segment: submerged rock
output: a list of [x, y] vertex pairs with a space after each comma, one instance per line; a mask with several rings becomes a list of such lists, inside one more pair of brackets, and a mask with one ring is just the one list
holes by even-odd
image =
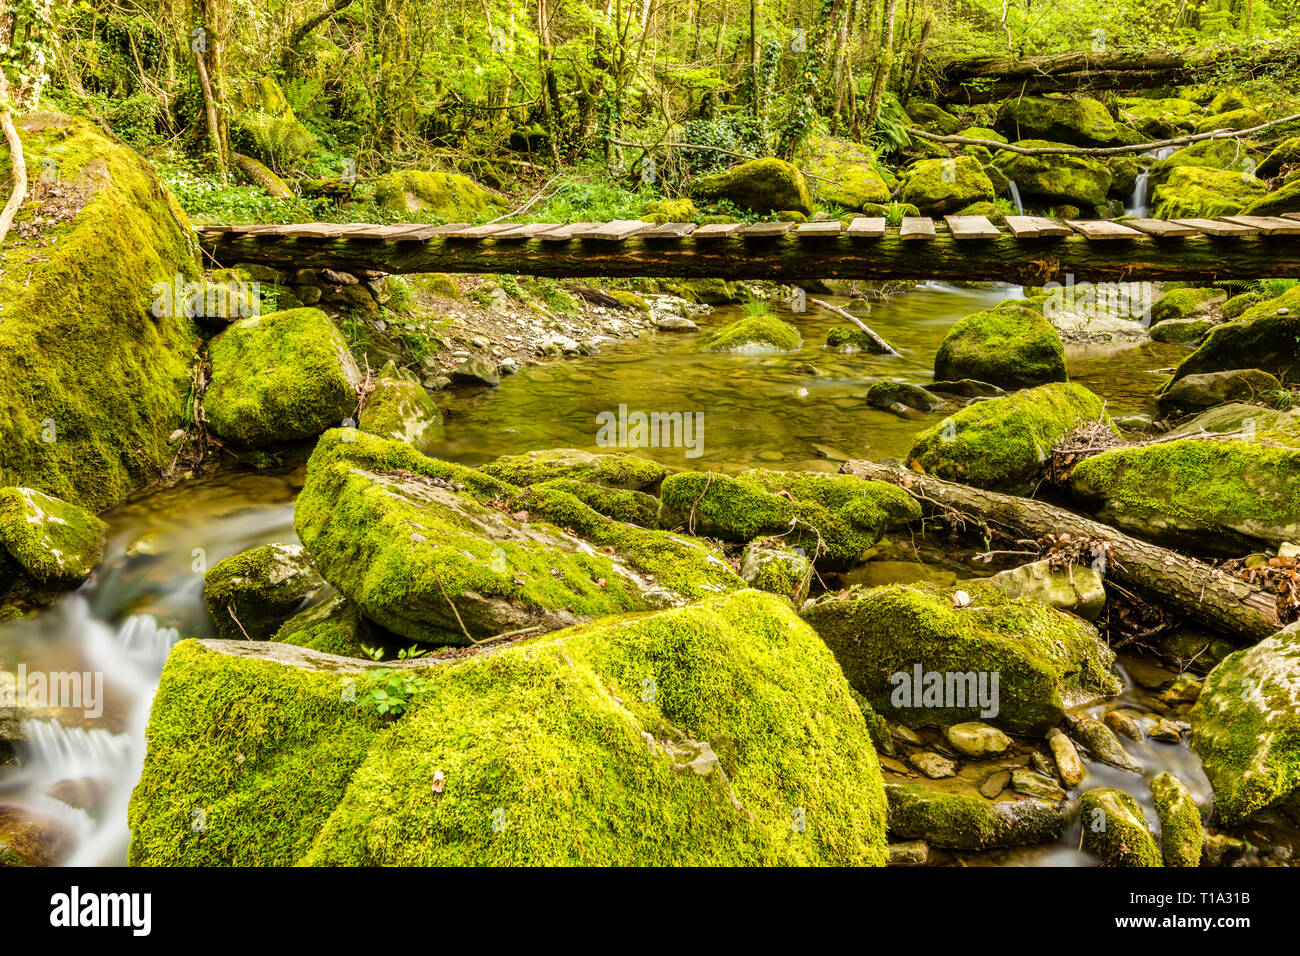
[[380, 437], [405, 441], [422, 452], [427, 451], [443, 436], [443, 419], [440, 411], [432, 398], [413, 374], [399, 369], [390, 361], [379, 373], [376, 385], [360, 415], [358, 428]]
[[943, 792], [921, 784], [887, 783], [884, 788], [888, 803], [888, 828], [890, 836], [901, 839], [921, 839], [932, 845], [966, 849], [1024, 846], [1055, 841], [1065, 832], [1066, 814], [1063, 806], [1031, 798], [1019, 798], [991, 801], [974, 796]]
[[1064, 801], [1066, 797], [1065, 791], [1048, 775], [1023, 768], [1018, 768], [1012, 771], [1011, 785], [1017, 792], [1052, 802]]
[[[88, 578], [102, 559], [107, 527], [100, 519], [78, 507], [30, 488], [0, 488], [0, 582], [9, 577], [4, 572], [21, 572], [41, 584], [71, 588]], [[7, 589], [0, 585], [0, 593]]]
[[1096, 570], [1085, 565], [1071, 565], [1067, 570], [1055, 570], [1047, 559], [998, 573], [989, 578], [987, 582], [1000, 588], [1013, 597], [1029, 598], [1072, 613], [1091, 621], [1099, 619], [1106, 602], [1106, 594], [1102, 577]]
[[978, 583], [966, 583], [972, 603], [955, 608], [950, 591], [927, 585], [891, 585], [828, 596], [804, 607], [800, 613], [836, 654], [851, 684], [883, 715], [912, 725], [987, 720], [1014, 732], [1041, 729], [1059, 721], [1069, 707], [1117, 693], [1121, 685], [1113, 669], [1113, 655], [1090, 624], [1036, 602], [1011, 599], [998, 589]]
[[185, 641], [173, 649], [154, 699], [144, 771], [132, 798], [130, 862], [135, 865], [882, 865], [887, 859], [884, 798], [878, 765], [865, 725], [833, 658], [779, 597], [746, 591], [678, 609], [599, 622], [461, 659], [400, 668], [411, 681], [403, 714], [387, 722], [366, 701], [390, 679], [366, 664], [281, 645]]
[[204, 400], [204, 409], [213, 429], [221, 438], [256, 447], [313, 437], [351, 417], [357, 407], [361, 373], [344, 339], [325, 314], [314, 308], [301, 308], [246, 319], [229, 327], [211, 343], [212, 376]]
[[227, 639], [263, 640], [274, 634], [308, 597], [317, 591], [324, 583], [300, 544], [269, 544], [237, 554], [212, 566], [204, 576], [204, 602], [220, 636]]
[[1116, 768], [1136, 773], [1142, 772], [1142, 764], [1129, 754], [1109, 727], [1094, 718], [1084, 716], [1068, 719], [1071, 731], [1093, 758]]
[[742, 163], [732, 168], [697, 180], [691, 188], [691, 195], [697, 199], [712, 200], [726, 199], [740, 206], [762, 214], [790, 210], [809, 215], [813, 210], [812, 194], [802, 173], [790, 163], [774, 158], [765, 158]]
[[1184, 784], [1166, 770], [1151, 780], [1150, 789], [1161, 826], [1161, 841], [1165, 866], [1194, 867], [1200, 865], [1205, 837], [1205, 829], [1200, 810]]
[[1051, 750], [1059, 777], [1066, 787], [1072, 788], [1078, 785], [1086, 776], [1086, 770], [1072, 741], [1056, 727], [1048, 733], [1048, 743]]
[[1114, 788], [1095, 788], [1080, 795], [1079, 807], [1083, 825], [1083, 840], [1085, 848], [1099, 858], [1104, 866], [1127, 867], [1158, 867], [1162, 865], [1160, 849], [1139, 806], [1132, 796]]
[[935, 476], [1010, 493], [1020, 493], [1030, 490], [1038, 479], [1053, 447], [1076, 426], [1104, 418], [1103, 401], [1081, 385], [1070, 383], [1053, 383], [966, 407], [916, 436], [907, 457]]
[[701, 350], [707, 352], [724, 352], [752, 354], [798, 350], [802, 344], [802, 338], [795, 327], [773, 315], [748, 316], [730, 323], [711, 333], [702, 341]]

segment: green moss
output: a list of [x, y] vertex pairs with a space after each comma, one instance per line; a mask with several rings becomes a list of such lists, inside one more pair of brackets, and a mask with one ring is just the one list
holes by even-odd
[[893, 485], [842, 475], [784, 472], [754, 469], [733, 477], [710, 472], [682, 472], [666, 478], [661, 489], [661, 522], [666, 526], [681, 524], [698, 532], [744, 543], [765, 535], [778, 535], [788, 544], [814, 553], [821, 544], [832, 561], [846, 562], [854, 560], [875, 543], [887, 529], [920, 517], [915, 501]]
[[826, 339], [826, 348], [849, 352], [863, 351], [873, 353], [880, 353], [881, 349], [876, 340], [860, 329], [855, 327], [834, 326], [827, 330]]
[[[1112, 668], [1114, 657], [1091, 624], [1035, 601], [1012, 598], [993, 585], [963, 582], [973, 604], [954, 608], [950, 590], [931, 585], [889, 585], [868, 589], [851, 589], [846, 596], [829, 595], [804, 608], [801, 615], [834, 651], [851, 684], [868, 699], [877, 711], [909, 725], [989, 720], [1015, 732], [1040, 729], [1055, 723], [1072, 706], [1117, 693], [1122, 685]], [[929, 700], [918, 707], [911, 693], [904, 693], [894, 675], [905, 674], [911, 679], [918, 664], [923, 672], [998, 675], [996, 715], [982, 715], [979, 701]]]
[[736, 285], [721, 278], [705, 278], [703, 279], [685, 279], [663, 280], [660, 285], [664, 292], [681, 298], [689, 302], [716, 305], [738, 304], [745, 298]]
[[348, 692], [358, 675], [304, 670], [266, 661], [217, 653], [190, 639], [174, 646], [161, 676], [146, 733], [147, 748], [144, 770], [131, 799], [127, 820], [132, 832], [128, 858], [131, 865], [188, 865], [287, 866], [300, 859], [342, 796], [350, 778], [382, 728], [377, 713], [359, 708]]
[[[1047, 204], [1069, 203], [1085, 207], [1104, 204], [1112, 183], [1112, 172], [1106, 164], [1098, 160], [1080, 156], [1051, 154], [1043, 155], [1024, 155], [1001, 150], [993, 156], [995, 164], [1009, 178], [1015, 181], [1021, 194], [1039, 199]], [[1023, 140], [1014, 144], [1026, 148], [1039, 148], [1060, 146], [1065, 144], [1042, 140]]]
[[1219, 326], [1209, 333], [1199, 347], [1180, 364], [1174, 376], [1175, 381], [1192, 374], [1250, 368], [1266, 371], [1286, 382], [1300, 378], [1300, 296], [1300, 286], [1296, 286], [1279, 297], [1262, 302], [1245, 310], [1237, 320]]
[[[56, 164], [63, 184], [76, 187], [87, 201], [69, 222], [40, 226], [40, 238], [23, 239], [24, 224], [48, 211], [40, 200], [29, 200], [0, 251], [0, 483], [34, 488], [97, 512], [154, 480], [175, 456], [166, 439], [182, 422], [196, 336], [191, 320], [170, 311], [154, 316], [154, 282], [173, 286], [178, 275], [187, 282], [198, 278], [197, 247], [186, 219], [149, 164], [125, 147], [107, 140], [91, 122], [55, 114], [35, 113], [18, 120], [29, 170], [40, 170], [47, 159]], [[9, 168], [8, 151], [0, 148], [0, 168]]]
[[1200, 342], [1208, 332], [1220, 323], [1211, 318], [1178, 318], [1165, 320], [1151, 327], [1150, 334], [1152, 340], [1164, 343], [1193, 346]]
[[[1284, 541], [1295, 541], [1300, 534], [1300, 450], [1245, 442], [1177, 441], [1109, 451], [1080, 462], [1071, 476], [1072, 491], [1085, 501], [1099, 502], [1102, 519], [1152, 540], [1213, 545], [1213, 536], [1228, 536], [1238, 542], [1264, 543], [1275, 547]], [[1225, 540], [1219, 547], [1232, 547]]]
[[1226, 300], [1226, 294], [1217, 289], [1177, 288], [1166, 292], [1152, 305], [1151, 312], [1152, 322], [1157, 323], [1170, 319], [1178, 319], [1187, 318], [1206, 311], [1216, 304]]
[[771, 314], [744, 317], [726, 325], [707, 336], [701, 347], [704, 352], [756, 353], [778, 351], [796, 351], [802, 346], [802, 338], [795, 327]]
[[1300, 211], [1300, 178], [1292, 178], [1277, 189], [1249, 202], [1242, 210], [1244, 215], [1279, 216]]
[[[659, 501], [654, 496], [641, 491], [607, 487], [582, 480], [561, 478], [537, 483], [531, 486], [542, 491], [551, 490], [569, 494], [599, 514], [614, 520], [652, 529], [658, 528]], [[527, 491], [520, 500], [527, 500]]]
[[996, 196], [993, 184], [979, 162], [974, 157], [963, 156], [952, 159], [928, 159], [917, 162], [908, 167], [901, 195], [902, 202], [916, 206], [922, 214], [935, 216], [953, 213], [975, 202], [990, 201]]
[[915, 437], [907, 459], [916, 462], [927, 472], [946, 479], [1015, 493], [1031, 489], [1052, 449], [1074, 426], [1104, 418], [1103, 401], [1085, 388], [1073, 383], [1055, 383], [967, 406]]
[[697, 180], [690, 190], [695, 199], [714, 200], [724, 199], [759, 213], [769, 213], [781, 210], [795, 210], [809, 215], [813, 210], [812, 194], [803, 175], [793, 164], [774, 158], [767, 158], [746, 162], [732, 168]]
[[1276, 145], [1259, 163], [1255, 173], [1262, 178], [1272, 178], [1278, 175], [1284, 167], [1300, 164], [1300, 136], [1295, 136], [1286, 139]]
[[870, 386], [865, 396], [866, 405], [885, 410], [892, 410], [897, 406], [924, 411], [932, 411], [944, 405], [943, 399], [921, 387], [906, 382], [890, 380], [879, 380]]
[[102, 557], [107, 527], [100, 519], [82, 509], [29, 488], [0, 488], [0, 556], [7, 555], [23, 572], [42, 583], [73, 585], [85, 580], [92, 573]]
[[1200, 111], [1200, 106], [1193, 101], [1174, 97], [1168, 98], [1150, 99], [1138, 97], [1121, 98], [1121, 118], [1148, 137], [1155, 139], [1171, 138], [1194, 129], [1196, 116]]
[[610, 488], [646, 491], [657, 487], [668, 471], [659, 463], [632, 455], [596, 454], [576, 449], [548, 449], [500, 457], [479, 467], [480, 471], [505, 483], [522, 486], [557, 479], [567, 479]]
[[1153, 778], [1149, 784], [1161, 827], [1161, 841], [1165, 866], [1177, 867], [1199, 867], [1205, 836], [1205, 829], [1200, 810], [1184, 784], [1171, 773], [1166, 771]]
[[934, 845], [971, 849], [1032, 845], [1058, 840], [1064, 832], [1067, 817], [1058, 807], [1038, 799], [990, 801], [978, 796], [949, 793], [914, 784], [890, 783], [885, 786], [888, 803], [888, 827], [890, 836], [896, 839], [921, 839]]
[[311, 307], [246, 319], [228, 328], [211, 344], [212, 377], [204, 398], [204, 409], [215, 432], [223, 438], [254, 446], [259, 446], [311, 437], [351, 416], [356, 407], [360, 372], [344, 339], [325, 314]]
[[273, 634], [307, 597], [320, 588], [323, 583], [299, 545], [270, 544], [239, 553], [212, 566], [204, 576], [204, 601], [220, 636], [229, 639], [263, 640]]
[[277, 83], [269, 77], [257, 77], [236, 85], [232, 101], [236, 114], [231, 125], [235, 143], [261, 160], [283, 168], [320, 147], [315, 136], [299, 122]]
[[447, 221], [463, 221], [472, 222], [485, 217], [498, 210], [500, 204], [495, 195], [464, 175], [439, 171], [397, 170], [381, 176], [374, 184], [374, 201], [381, 208], [397, 213], [427, 213]]
[[853, 211], [861, 211], [867, 203], [888, 203], [890, 196], [890, 190], [876, 167], [878, 160], [872, 151], [857, 144], [842, 140], [814, 136], [809, 139], [803, 165], [817, 177], [815, 188], [820, 199]]
[[1013, 139], [1034, 138], [1081, 146], [1102, 145], [1123, 142], [1132, 137], [1125, 136], [1125, 129], [1116, 123], [1104, 104], [1097, 100], [1083, 96], [1069, 97], [1020, 96], [1001, 103], [994, 124], [995, 129]]
[[443, 438], [443, 421], [441, 413], [433, 399], [412, 374], [399, 371], [394, 363], [389, 362], [380, 372], [375, 385], [360, 415], [358, 426], [361, 430], [383, 437], [405, 441], [421, 451], [427, 451]]
[[1174, 168], [1164, 183], [1156, 187], [1153, 196], [1153, 215], [1158, 218], [1209, 218], [1240, 213], [1251, 201], [1267, 192], [1264, 184], [1253, 176], [1234, 170], [1185, 165]]
[[1232, 170], [1238, 174], [1247, 169], [1248, 155], [1240, 143], [1233, 139], [1211, 139], [1185, 146], [1167, 157], [1152, 164], [1150, 171], [1150, 183], [1154, 187], [1164, 184], [1179, 167], [1198, 167], [1222, 170]]
[[1082, 794], [1079, 799], [1079, 807], [1083, 828], [1083, 840], [1085, 848], [1099, 858], [1104, 866], [1131, 867], [1158, 867], [1162, 865], [1160, 850], [1139, 806], [1132, 796], [1120, 790], [1109, 788], [1094, 788]]
[[1238, 318], [1248, 309], [1266, 300], [1268, 296], [1262, 292], [1250, 291], [1233, 296], [1224, 303], [1220, 310], [1221, 315], [1224, 320], [1234, 320]]
[[1266, 116], [1251, 107], [1243, 107], [1209, 115], [1199, 119], [1196, 124], [1195, 131], [1201, 133], [1222, 129], [1237, 130], [1244, 130], [1263, 125], [1267, 122]]
[[271, 640], [339, 656], [363, 659], [367, 657], [363, 646], [373, 646], [379, 643], [377, 628], [366, 621], [356, 606], [340, 595], [312, 606], [295, 615], [278, 628]]
[[1005, 305], [965, 317], [954, 325], [940, 346], [935, 358], [934, 375], [936, 380], [951, 381], [969, 378], [1013, 389], [1066, 380], [1064, 346], [1052, 325], [1039, 313], [1019, 305]]
[[740, 575], [750, 587], [789, 598], [797, 604], [805, 597], [809, 579], [810, 562], [804, 549], [790, 547], [780, 540], [756, 540], [747, 546], [742, 557]]

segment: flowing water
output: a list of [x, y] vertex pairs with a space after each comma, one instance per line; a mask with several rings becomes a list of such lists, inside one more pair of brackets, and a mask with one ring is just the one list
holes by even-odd
[[[962, 289], [931, 282], [860, 315], [900, 351], [900, 356], [831, 352], [822, 347], [827, 329], [845, 320], [813, 305], [803, 314], [775, 310], [798, 326], [805, 341], [798, 353], [767, 355], [701, 354], [698, 334], [662, 333], [606, 344], [600, 354], [525, 368], [494, 389], [451, 394], [446, 442], [433, 453], [473, 465], [502, 454], [562, 446], [597, 449], [598, 414], [617, 410], [703, 413], [701, 454], [688, 458], [685, 448], [646, 448], [639, 451], [671, 466], [736, 471], [755, 466], [833, 471], [843, 457], [902, 457], [916, 431], [941, 418], [938, 413], [905, 418], [867, 407], [862, 398], [870, 382], [883, 376], [926, 385], [937, 347], [955, 320], [1021, 293], [1015, 288]], [[67, 830], [76, 848], [68, 863], [111, 866], [126, 860], [126, 805], [140, 771], [148, 710], [167, 651], [179, 638], [213, 636], [202, 602], [202, 572], [220, 559], [266, 542], [293, 542], [292, 508], [302, 477], [295, 474], [230, 473], [149, 494], [105, 514], [112, 531], [106, 559], [91, 581], [40, 613], [0, 626], [0, 669], [11, 671], [102, 673], [106, 685], [101, 714], [65, 706], [35, 714], [23, 723], [19, 766], [0, 766], [0, 804], [16, 803]], [[1106, 398], [1113, 414], [1151, 411], [1156, 370], [1176, 362], [1179, 348], [1146, 342], [1142, 345], [1069, 347], [1070, 375]], [[1186, 745], [1133, 744], [1153, 773], [1172, 768], [1202, 797], [1208, 792]], [[973, 861], [1036, 864], [1084, 863], [1075, 834], [1055, 846], [986, 854]], [[861, 568], [863, 577], [953, 576], [953, 571], [922, 564], [885, 568], [883, 564]], [[1090, 783], [1113, 782], [1150, 804], [1145, 787], [1132, 775], [1090, 765]], [[737, 318], [742, 310], [724, 307], [699, 321], [705, 331]], [[860, 310], [860, 300], [833, 298], [842, 308]]]

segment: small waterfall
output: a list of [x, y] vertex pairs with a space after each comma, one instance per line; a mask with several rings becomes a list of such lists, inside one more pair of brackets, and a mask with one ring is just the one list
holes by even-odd
[[1149, 180], [1150, 174], [1149, 169], [1143, 169], [1137, 176], [1133, 192], [1125, 209], [1125, 215], [1143, 218], [1147, 217], [1149, 209]]
[[1013, 180], [1009, 180], [1009, 190], [1011, 198], [1015, 205], [1017, 215], [1024, 215], [1024, 208], [1018, 188], [1017, 183]]

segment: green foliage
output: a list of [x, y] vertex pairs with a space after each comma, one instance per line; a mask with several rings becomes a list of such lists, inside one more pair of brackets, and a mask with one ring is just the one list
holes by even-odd
[[[410, 670], [387, 668], [370, 672], [365, 695], [358, 699], [362, 707], [372, 709], [381, 716], [395, 718], [401, 716], [418, 697], [429, 689], [430, 683], [426, 678]], [[374, 659], [382, 659], [382, 649], [379, 653]], [[407, 651], [402, 651], [403, 658], [407, 656]], [[421, 651], [412, 656], [418, 656], [425, 652]]]

